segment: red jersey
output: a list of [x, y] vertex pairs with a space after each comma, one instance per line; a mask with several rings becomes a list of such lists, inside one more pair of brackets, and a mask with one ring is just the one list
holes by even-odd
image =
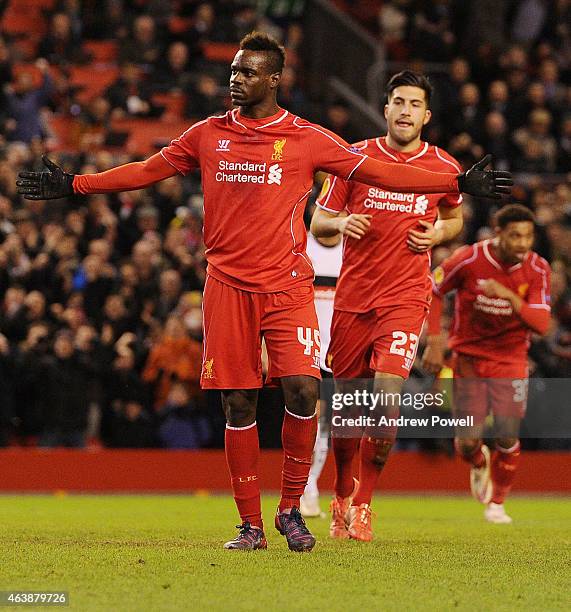
[[311, 263], [305, 252], [307, 238], [303, 217], [306, 200], [312, 189], [315, 171], [322, 170], [349, 179], [366, 157], [362, 152], [350, 150], [344, 141], [329, 131], [281, 109], [275, 115], [258, 120], [242, 117], [236, 108], [222, 116], [209, 118], [195, 124], [161, 151], [164, 158], [180, 173], [185, 174], [195, 168], [201, 168], [204, 197], [204, 237], [209, 274], [220, 281], [240, 289], [256, 292], [280, 292], [302, 284], [311, 285], [314, 275]]
[[550, 265], [534, 251], [529, 252], [521, 263], [507, 265], [494, 257], [490, 239], [473, 245], [461, 247], [434, 271], [434, 292], [441, 296], [456, 288], [454, 314], [449, 336], [449, 346], [459, 353], [506, 363], [526, 363], [531, 330], [513, 310], [511, 303], [506, 299], [486, 297], [481, 288], [482, 280], [494, 279], [520, 296], [530, 308], [550, 311]]
[[[367, 312], [377, 307], [394, 306], [414, 302], [428, 305], [431, 293], [430, 253], [413, 253], [406, 244], [409, 229], [421, 229], [418, 219], [435, 223], [440, 205], [455, 207], [461, 204], [462, 196], [458, 194], [395, 193], [354, 181], [348, 181], [334, 177], [327, 177], [317, 202], [318, 206], [331, 213], [338, 213], [346, 209], [348, 213], [372, 214], [371, 226], [366, 234], [359, 240], [344, 238], [343, 264], [336, 291], [335, 309], [359, 313]], [[416, 151], [405, 153], [396, 151], [388, 146], [384, 138], [377, 138], [354, 145], [354, 149], [382, 161], [414, 166], [435, 172], [461, 172], [459, 163], [447, 153], [423, 141]]]

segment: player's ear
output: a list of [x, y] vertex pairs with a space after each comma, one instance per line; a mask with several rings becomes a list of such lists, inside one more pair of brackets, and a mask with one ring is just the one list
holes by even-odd
[[498, 236], [499, 236], [502, 230], [501, 229], [499, 226], [495, 226], [494, 229], [495, 235]]
[[431, 119], [432, 115], [432, 113], [430, 109], [427, 109], [425, 112], [425, 116], [423, 121], [423, 125], [427, 125]]
[[384, 116], [386, 120], [388, 117], [388, 104], [385, 104], [384, 109]]
[[281, 76], [282, 76], [281, 72], [277, 72], [270, 75], [270, 86], [273, 90], [274, 89], [278, 87], [281, 80]]

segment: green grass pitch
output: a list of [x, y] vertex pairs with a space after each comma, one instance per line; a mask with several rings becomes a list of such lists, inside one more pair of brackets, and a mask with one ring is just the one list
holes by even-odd
[[193, 610], [325, 610], [546, 610], [569, 609], [571, 530], [571, 500], [563, 498], [513, 498], [506, 506], [515, 521], [510, 527], [484, 524], [481, 507], [467, 497], [380, 497], [375, 500], [377, 539], [371, 544], [332, 541], [327, 537], [328, 521], [319, 518], [308, 521], [319, 540], [312, 554], [289, 553], [284, 539], [274, 530], [271, 519], [277, 500], [273, 496], [263, 499], [269, 550], [246, 553], [221, 550], [222, 543], [235, 535], [236, 518], [232, 498], [225, 496], [0, 496], [0, 590], [68, 590], [71, 610]]

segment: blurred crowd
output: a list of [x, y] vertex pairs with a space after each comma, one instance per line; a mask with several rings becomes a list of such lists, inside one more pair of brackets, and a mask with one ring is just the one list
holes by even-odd
[[[303, 3], [281, 3], [115, 0], [44, 0], [32, 3], [43, 26], [29, 30], [45, 34], [20, 36], [7, 17], [16, 0], [1, 2], [0, 69], [0, 393], [0, 445], [83, 446], [195, 448], [220, 445], [224, 424], [218, 398], [199, 391], [205, 262], [201, 231], [202, 201], [199, 176], [174, 177], [144, 191], [32, 202], [22, 200], [14, 191], [19, 170], [42, 170], [41, 155], [47, 152], [70, 172], [93, 173], [134, 159], [111, 126], [114, 120], [132, 117], [155, 122], [156, 130], [173, 113], [186, 122], [230, 108], [227, 94], [228, 60], [219, 61], [209, 50], [233, 46], [250, 30], [260, 27], [279, 37], [288, 49], [279, 102], [293, 112], [323, 123], [350, 141], [355, 139], [350, 109], [339, 100], [326, 107], [307, 97], [302, 84], [313, 75], [303, 74]], [[519, 173], [514, 198], [534, 209], [539, 221], [537, 250], [553, 264], [553, 324], [547, 337], [533, 342], [532, 365], [537, 376], [571, 376], [571, 2], [445, 1], [384, 0], [380, 2], [345, 2], [336, 3], [381, 36], [390, 66], [429, 67], [435, 87], [434, 116], [426, 135], [468, 166], [485, 151], [495, 155], [496, 165]], [[74, 83], [74, 70], [93, 67], [93, 50], [110, 41], [113, 53], [104, 60], [117, 71], [117, 79], [91, 96]], [[489, 203], [467, 198], [464, 242], [490, 235], [492, 210]], [[65, 147], [56, 137], [52, 127], [59, 118], [74, 121], [73, 147]], [[457, 245], [439, 247], [433, 256], [436, 263]], [[164, 102], [178, 96], [177, 109]]]

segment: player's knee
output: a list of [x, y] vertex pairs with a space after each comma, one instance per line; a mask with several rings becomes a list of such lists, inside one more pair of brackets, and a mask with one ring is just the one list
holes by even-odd
[[305, 417], [313, 415], [316, 411], [316, 405], [318, 397], [318, 380], [311, 377], [305, 376], [301, 377], [290, 377], [286, 384], [287, 385], [284, 389], [286, 400], [286, 404], [288, 411], [296, 415]]
[[518, 447], [519, 443], [519, 439], [516, 437], [503, 437], [495, 439], [495, 446], [497, 450], [502, 451], [509, 451]]
[[223, 392], [223, 402], [224, 410], [227, 422], [231, 427], [245, 427], [252, 424], [255, 420], [256, 416], [256, 403], [249, 397], [239, 392]]
[[455, 447], [457, 451], [464, 459], [468, 459], [472, 457], [477, 450], [481, 443], [480, 439], [456, 438], [455, 441]]

